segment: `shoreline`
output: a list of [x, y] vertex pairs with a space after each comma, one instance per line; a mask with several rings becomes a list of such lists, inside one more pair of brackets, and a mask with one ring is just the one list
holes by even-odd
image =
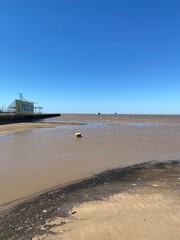
[[32, 194], [28, 196], [17, 199], [11, 201], [0, 205], [0, 220], [8, 213], [19, 205], [23, 204], [30, 201], [31, 200], [35, 199], [44, 194], [61, 189], [66, 188], [67, 186], [75, 184], [80, 182], [84, 180], [86, 180], [94, 176], [89, 176], [91, 177], [87, 177], [72, 181], [69, 182], [64, 184], [60, 184], [40, 191], [36, 193]]
[[[14, 207], [1, 216], [0, 214], [0, 239], [23, 239], [30, 239], [33, 237], [43, 235], [47, 235], [50, 230], [50, 226], [42, 230], [39, 226], [45, 226], [47, 219], [54, 219], [58, 217], [66, 219], [73, 215], [72, 208], [84, 203], [101, 201], [105, 198], [108, 198], [114, 194], [125, 193], [132, 194], [137, 190], [146, 187], [148, 190], [152, 188], [154, 192], [161, 193], [173, 191], [173, 195], [179, 195], [179, 177], [180, 161], [176, 161], [156, 162], [152, 161], [123, 168], [118, 168], [106, 171], [63, 187], [63, 186], [50, 190], [35, 197], [28, 199]], [[40, 239], [39, 237], [34, 239]], [[162, 187], [157, 187], [162, 185]]]
[[152, 166], [160, 164], [174, 164], [179, 163], [180, 165], [180, 161], [178, 162], [177, 160], [174, 160], [170, 161], [163, 161], [165, 162], [157, 161], [150, 161], [133, 165], [127, 166], [122, 168], [118, 168], [108, 169], [104, 171], [94, 174], [91, 175], [87, 177], [82, 178], [72, 181], [63, 184], [59, 184], [55, 186], [45, 189], [33, 194], [17, 199], [11, 201], [0, 205], [0, 220], [4, 216], [9, 212], [15, 208], [16, 208], [16, 206], [23, 204], [39, 197], [44, 194], [60, 190], [73, 185], [79, 184], [84, 181], [91, 181], [92, 179], [97, 177], [98, 178], [104, 175], [112, 173], [118, 171], [122, 171], [122, 174], [130, 169], [131, 170], [133, 170], [137, 168], [135, 167], [142, 168], [143, 170], [143, 166]]

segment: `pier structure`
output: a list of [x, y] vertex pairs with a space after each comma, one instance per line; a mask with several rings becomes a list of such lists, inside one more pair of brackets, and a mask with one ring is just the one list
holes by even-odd
[[58, 113], [50, 114], [46, 113], [42, 113], [42, 111], [43, 107], [37, 106], [35, 106], [33, 105], [38, 103], [26, 100], [23, 96], [22, 93], [19, 93], [19, 99], [15, 99], [7, 108], [7, 110], [6, 112], [2, 111], [0, 111], [0, 124], [12, 123], [23, 122], [32, 121], [36, 121], [40, 119], [46, 118], [57, 117], [61, 115]]
[[61, 115], [58, 113], [50, 114], [46, 113], [48, 114], [43, 113], [39, 114], [35, 113], [37, 114], [22, 114], [6, 113], [0, 113], [0, 124], [14, 123], [23, 122], [33, 121], [37, 121], [41, 119], [56, 117], [58, 117]]

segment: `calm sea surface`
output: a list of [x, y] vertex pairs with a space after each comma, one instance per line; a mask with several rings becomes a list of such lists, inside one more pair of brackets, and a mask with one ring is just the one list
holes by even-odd
[[[62, 115], [61, 117], [43, 120], [46, 122], [64, 124], [53, 128], [39, 129], [30, 131], [5, 135], [0, 135], [0, 210], [2, 210], [5, 204], [18, 199], [32, 195], [49, 188], [83, 178], [107, 169], [126, 166], [147, 161], [176, 160], [180, 159], [180, 116], [148, 116], [138, 115], [134, 116], [126, 115]], [[75, 132], [82, 132], [83, 138], [75, 138]]]

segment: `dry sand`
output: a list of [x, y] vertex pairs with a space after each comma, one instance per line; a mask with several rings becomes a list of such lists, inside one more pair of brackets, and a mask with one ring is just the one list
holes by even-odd
[[142, 193], [140, 190], [133, 193], [122, 193], [114, 195], [101, 201], [94, 201], [82, 204], [72, 209], [73, 215], [65, 219], [60, 217], [55, 218], [46, 223], [47, 224], [41, 228], [51, 227], [49, 229], [52, 233], [42, 235], [33, 238], [33, 240], [40, 240], [38, 239], [49, 240], [61, 239], [68, 240], [117, 240], [121, 239], [136, 240], [134, 239], [141, 240], [161, 239], [165, 240], [168, 239], [175, 240], [180, 239], [180, 211], [177, 199], [173, 199], [169, 194], [155, 193], [149, 193], [149, 189], [144, 188]]

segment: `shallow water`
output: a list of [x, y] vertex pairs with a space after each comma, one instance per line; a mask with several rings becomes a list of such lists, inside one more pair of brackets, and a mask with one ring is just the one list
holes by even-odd
[[[72, 123], [72, 126], [58, 126], [54, 128], [38, 129], [31, 131], [0, 136], [0, 205], [34, 194], [46, 189], [80, 179], [110, 168], [121, 167], [152, 160], [180, 160], [180, 120], [179, 116], [133, 116], [125, 115], [121, 116], [117, 115], [64, 115], [59, 118], [47, 119], [43, 121], [48, 122], [55, 123]], [[82, 132], [83, 138], [75, 138], [75, 132]], [[77, 123], [82, 123], [82, 125], [74, 125]], [[0, 210], [4, 208], [1, 205]]]

